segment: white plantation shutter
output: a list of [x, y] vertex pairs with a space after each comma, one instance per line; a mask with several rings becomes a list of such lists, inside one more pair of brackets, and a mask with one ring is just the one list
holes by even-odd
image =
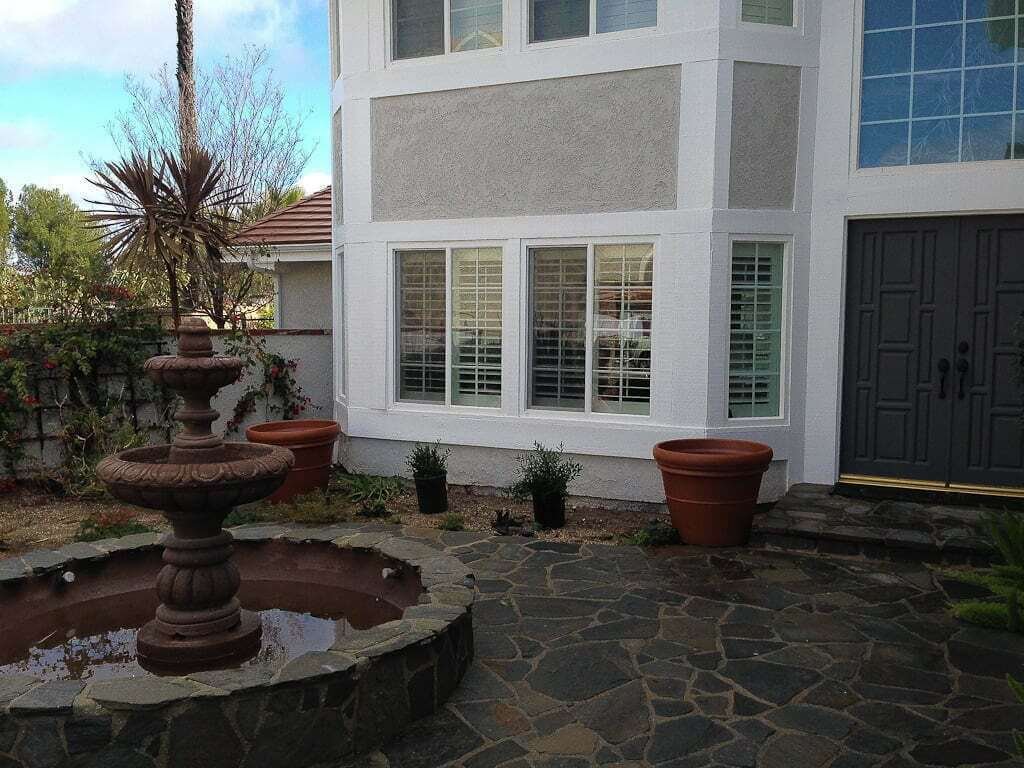
[[656, 26], [658, 0], [597, 0], [597, 32], [601, 33]]
[[783, 243], [764, 243], [736, 242], [733, 248], [731, 272], [731, 304], [729, 372], [729, 417], [734, 418], [779, 416], [781, 411], [780, 388], [782, 348], [783, 269], [784, 247]]
[[601, 245], [595, 247], [595, 280], [593, 300], [594, 364], [594, 411], [648, 415], [650, 407], [652, 294], [653, 288], [653, 245]]
[[445, 270], [446, 254], [444, 250], [398, 251], [399, 280], [399, 399], [406, 400], [436, 402], [445, 400], [446, 332]]
[[453, 405], [499, 406], [501, 391], [502, 303], [502, 260], [503, 252], [501, 248], [471, 248], [452, 250], [453, 275], [452, 290], [452, 340], [453, 356], [452, 369]]
[[392, 0], [392, 13], [393, 59], [402, 59], [445, 54], [445, 25], [444, 21], [445, 5], [444, 0]]
[[489, 48], [501, 46], [503, 41], [502, 24], [502, 0], [451, 0], [451, 52]]
[[586, 36], [590, 33], [590, 0], [530, 0], [531, 41], [536, 42]]
[[792, 26], [794, 21], [793, 6], [794, 0], [742, 0], [742, 21], [787, 26]]
[[583, 411], [585, 405], [587, 281], [587, 247], [582, 247], [530, 249], [531, 273], [531, 405], [544, 408], [556, 408]]

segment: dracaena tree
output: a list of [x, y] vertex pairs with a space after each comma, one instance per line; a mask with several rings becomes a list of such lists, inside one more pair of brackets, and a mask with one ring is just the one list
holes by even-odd
[[230, 212], [239, 206], [240, 188], [223, 186], [224, 165], [204, 150], [198, 149], [180, 157], [162, 150], [157, 163], [149, 152], [144, 156], [134, 153], [127, 158], [105, 164], [91, 182], [102, 194], [105, 200], [91, 200], [93, 225], [101, 229], [104, 247], [113, 261], [126, 268], [145, 272], [160, 268], [166, 274], [171, 312], [175, 329], [179, 327], [181, 312], [179, 278], [182, 265], [196, 258], [201, 250], [207, 260], [225, 252], [237, 224]]

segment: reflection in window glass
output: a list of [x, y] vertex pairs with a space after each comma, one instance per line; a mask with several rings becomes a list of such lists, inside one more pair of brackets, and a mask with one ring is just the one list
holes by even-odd
[[1019, 10], [1013, 0], [865, 0], [859, 163], [861, 167], [1015, 159], [1024, 159], [1023, 124], [1024, 118], [1024, 58], [1024, 3]]
[[593, 293], [593, 367], [593, 410], [601, 412], [648, 415], [650, 407], [652, 295], [653, 287], [653, 245], [603, 245], [595, 247], [595, 283]]
[[445, 54], [444, 30], [444, 0], [392, 0], [393, 54], [395, 60]]
[[452, 374], [452, 401], [454, 405], [499, 406], [501, 393], [502, 307], [502, 249], [498, 247], [483, 248], [453, 249], [452, 254], [452, 341], [453, 351]]
[[538, 42], [586, 36], [590, 33], [590, 0], [531, 0], [530, 20], [531, 32], [531, 42]]
[[781, 414], [781, 377], [783, 304], [783, 261], [785, 246], [781, 243], [762, 243], [736, 242], [733, 247], [731, 274], [731, 309], [729, 365], [729, 418], [775, 417]]
[[585, 409], [587, 283], [587, 247], [553, 247], [531, 249], [531, 383], [530, 402], [533, 407], [552, 408], [580, 411]]
[[451, 0], [451, 51], [455, 52], [496, 47], [500, 47], [503, 41], [502, 22], [502, 0]]

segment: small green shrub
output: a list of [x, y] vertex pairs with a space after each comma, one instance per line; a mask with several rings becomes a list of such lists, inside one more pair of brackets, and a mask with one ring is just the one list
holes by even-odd
[[987, 514], [984, 520], [984, 526], [1003, 560], [1003, 564], [993, 564], [990, 568], [978, 570], [950, 570], [944, 572], [946, 576], [960, 582], [984, 588], [992, 593], [991, 597], [961, 601], [953, 604], [953, 612], [956, 617], [964, 621], [982, 626], [1024, 634], [1024, 616], [1022, 616], [1021, 595], [1024, 590], [1024, 516], [1008, 512]]
[[153, 528], [138, 521], [126, 510], [116, 509], [91, 516], [82, 521], [75, 536], [76, 541], [88, 542], [111, 538], [117, 538], [129, 535], [154, 532]]
[[356, 474], [343, 476], [338, 482], [339, 489], [349, 501], [364, 506], [370, 506], [385, 505], [403, 492], [403, 487], [400, 479], [391, 477], [382, 477]]
[[546, 496], [559, 495], [563, 497], [568, 496], [568, 487], [583, 471], [582, 465], [569, 459], [562, 460], [563, 445], [554, 450], [546, 448], [539, 442], [535, 442], [533, 451], [517, 457], [516, 479], [507, 490], [508, 494], [517, 499], [527, 499], [533, 496]]
[[680, 544], [681, 540], [678, 533], [674, 527], [660, 520], [652, 520], [623, 539], [624, 543], [642, 547], [654, 547]]
[[407, 458], [406, 462], [413, 474], [413, 477], [418, 479], [438, 477], [447, 473], [447, 461], [451, 453], [451, 449], [441, 451], [439, 442], [432, 445], [426, 444], [417, 444], [411, 453]]
[[465, 529], [464, 520], [460, 514], [453, 512], [447, 512], [440, 522], [438, 527], [442, 530], [447, 531], [461, 531]]
[[345, 522], [351, 519], [351, 514], [347, 507], [332, 501], [331, 497], [322, 490], [316, 490], [307, 494], [295, 497], [290, 503], [281, 505], [284, 516], [289, 522], [312, 525], [328, 524], [338, 522]]

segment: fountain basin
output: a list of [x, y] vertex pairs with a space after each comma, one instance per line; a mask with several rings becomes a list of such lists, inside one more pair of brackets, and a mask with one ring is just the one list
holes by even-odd
[[116, 636], [115, 625], [146, 621], [158, 601], [150, 576], [162, 555], [157, 536], [146, 534], [34, 553], [0, 563], [0, 665], [0, 764], [33, 768], [42, 765], [195, 765], [225, 767], [315, 766], [334, 763], [384, 744], [414, 720], [436, 711], [454, 690], [472, 658], [472, 576], [462, 563], [418, 541], [353, 525], [320, 528], [268, 526], [235, 528], [235, 560], [243, 577], [241, 599], [264, 617], [264, 648], [254, 660], [229, 668], [174, 677], [153, 675], [132, 667], [130, 658], [119, 657], [113, 667], [66, 664], [68, 641], [33, 657], [37, 664], [25, 664], [28, 641], [43, 631], [78, 629], [76, 636], [134, 638], [134, 630]]

